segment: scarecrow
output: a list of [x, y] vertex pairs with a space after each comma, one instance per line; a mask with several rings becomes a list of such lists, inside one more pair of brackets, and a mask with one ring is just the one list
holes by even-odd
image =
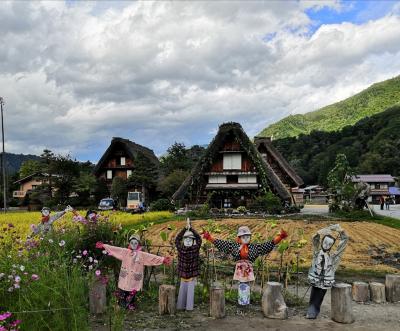
[[266, 255], [283, 239], [287, 237], [287, 233], [283, 230], [271, 241], [269, 241], [259, 244], [254, 244], [250, 243], [251, 237], [251, 230], [246, 226], [240, 226], [238, 229], [236, 242], [232, 241], [227, 241], [213, 238], [207, 231], [202, 234], [204, 238], [214, 244], [217, 249], [227, 254], [231, 255], [236, 263], [236, 265], [233, 279], [239, 281], [238, 292], [238, 302], [240, 306], [246, 306], [250, 304], [250, 285], [248, 283], [255, 280], [252, 263], [260, 256]]
[[155, 255], [145, 252], [143, 252], [140, 243], [140, 237], [135, 234], [130, 236], [128, 240], [129, 244], [127, 248], [118, 247], [105, 244], [101, 242], [96, 242], [96, 248], [105, 250], [110, 255], [122, 261], [119, 277], [118, 288], [119, 290], [117, 294], [118, 298], [118, 302], [121, 307], [128, 309], [134, 309], [134, 300], [137, 292], [143, 288], [144, 268], [146, 266], [155, 266], [163, 264], [170, 264], [172, 259], [168, 256], [164, 257]]
[[[311, 319], [316, 319], [320, 311], [321, 305], [327, 290], [335, 284], [335, 271], [336, 271], [348, 242], [348, 236], [338, 223], [319, 230], [313, 237], [313, 258], [311, 268], [309, 269], [308, 278], [310, 284], [312, 288], [310, 297], [309, 306], [307, 313], [306, 318]], [[339, 241], [336, 251], [332, 253], [331, 250], [333, 246], [339, 237]], [[338, 238], [334, 237], [332, 232], [338, 232]]]
[[199, 254], [202, 240], [199, 234], [191, 227], [189, 217], [187, 220], [187, 226], [180, 231], [175, 239], [175, 243], [178, 253], [178, 273], [181, 278], [178, 298], [177, 303], [177, 309], [185, 309], [188, 311], [193, 310], [194, 302], [194, 291], [196, 283], [196, 278], [199, 274], [200, 259]]
[[74, 214], [74, 221], [80, 222], [84, 224], [96, 224], [101, 218], [101, 217], [96, 211], [92, 210], [88, 210], [86, 213], [85, 217], [81, 216], [76, 210], [72, 209], [72, 213]]
[[68, 205], [65, 209], [65, 210], [58, 212], [53, 215], [49, 215], [51, 214], [51, 210], [47, 207], [43, 207], [41, 211], [41, 222], [39, 225], [31, 224], [31, 229], [33, 233], [33, 235], [35, 235], [39, 233], [43, 233], [44, 234], [50, 231], [51, 231], [53, 223], [59, 219], [63, 216], [69, 211], [73, 211], [72, 207]]

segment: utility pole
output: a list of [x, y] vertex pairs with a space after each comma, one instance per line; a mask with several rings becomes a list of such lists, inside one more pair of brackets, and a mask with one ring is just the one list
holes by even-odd
[[4, 101], [2, 97], [0, 97], [1, 118], [2, 134], [2, 154], [1, 163], [3, 182], [3, 203], [4, 201], [3, 208], [5, 214], [6, 212], [6, 200], [7, 202], [6, 195], [6, 181], [5, 162], [5, 151], [4, 132], [3, 112], [3, 109]]

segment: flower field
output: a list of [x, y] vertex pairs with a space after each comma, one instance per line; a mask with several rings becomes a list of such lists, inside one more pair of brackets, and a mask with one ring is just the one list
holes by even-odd
[[[117, 265], [117, 261], [104, 255], [103, 251], [95, 248], [95, 243], [100, 240], [118, 245], [126, 245], [126, 235], [130, 229], [137, 230], [146, 225], [161, 222], [173, 216], [168, 212], [153, 212], [137, 215], [120, 212], [104, 212], [97, 222], [84, 224], [76, 221], [71, 213], [66, 214], [63, 218], [55, 222], [52, 231], [46, 234], [31, 235], [30, 225], [40, 223], [41, 215], [38, 211], [0, 214], [0, 228], [2, 229], [0, 237], [0, 331], [11, 330], [88, 330], [88, 285], [95, 279], [107, 282]], [[109, 282], [108, 290], [113, 291], [114, 282]], [[86, 215], [82, 210], [81, 215]]]

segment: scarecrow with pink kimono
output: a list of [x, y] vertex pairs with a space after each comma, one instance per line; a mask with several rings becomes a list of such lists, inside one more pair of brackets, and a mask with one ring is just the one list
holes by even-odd
[[218, 250], [227, 254], [231, 255], [236, 263], [236, 265], [233, 279], [239, 281], [238, 292], [238, 304], [241, 306], [246, 306], [250, 304], [250, 287], [249, 283], [255, 280], [252, 263], [257, 259], [257, 257], [269, 254], [278, 243], [283, 239], [287, 237], [287, 233], [283, 230], [271, 241], [267, 241], [259, 244], [250, 243], [251, 237], [251, 230], [246, 226], [240, 226], [238, 229], [236, 242], [217, 239], [214, 239], [209, 232], [204, 232], [203, 237], [207, 240], [214, 244], [214, 245]]
[[118, 286], [119, 290], [117, 295], [118, 297], [118, 302], [121, 307], [128, 309], [135, 309], [134, 300], [137, 292], [143, 288], [144, 270], [145, 266], [155, 266], [163, 264], [170, 264], [172, 259], [168, 256], [164, 257], [155, 255], [142, 251], [142, 248], [140, 244], [140, 237], [135, 234], [129, 237], [129, 244], [127, 248], [113, 246], [99, 242], [96, 243], [96, 248], [105, 250], [110, 255], [122, 261], [119, 277]]

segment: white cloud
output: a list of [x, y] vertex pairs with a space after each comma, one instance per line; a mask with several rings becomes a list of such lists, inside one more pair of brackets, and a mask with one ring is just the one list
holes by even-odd
[[145, 2], [128, 3], [87, 3], [67, 4], [60, 2], [7, 2], [0, 7], [0, 43], [7, 46], [0, 48], [0, 92], [6, 101], [6, 125], [7, 151], [39, 154], [45, 146], [57, 152], [69, 152], [82, 159], [98, 159], [113, 136], [123, 136], [152, 148], [159, 154], [175, 141], [184, 141], [187, 145], [208, 143], [220, 122], [235, 120], [241, 122], [250, 135], [256, 134], [264, 127], [289, 114], [307, 112], [349, 96], [377, 81], [400, 74], [400, 19], [396, 7], [384, 18], [357, 25], [350, 23], [323, 25], [310, 37], [309, 29], [313, 23], [303, 10], [328, 6], [338, 11], [343, 10], [341, 2], [282, 2], [208, 2]]

